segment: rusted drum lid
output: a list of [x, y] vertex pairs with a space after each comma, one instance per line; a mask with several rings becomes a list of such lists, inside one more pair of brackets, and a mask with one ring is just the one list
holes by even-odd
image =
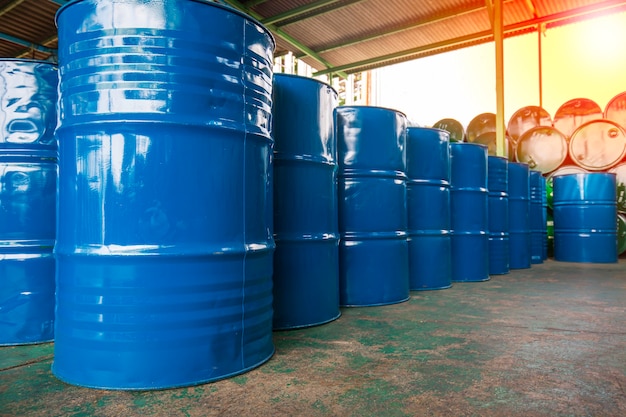
[[[480, 135], [474, 139], [473, 143], [476, 143], [486, 145], [488, 150], [488, 155], [497, 156], [496, 143], [496, 139], [497, 135], [496, 132], [487, 132]], [[505, 155], [504, 155], [507, 159], [512, 160], [514, 153], [514, 145], [512, 141], [508, 135], [505, 138]]]
[[442, 119], [436, 122], [432, 127], [447, 131], [450, 136], [450, 142], [463, 142], [465, 134], [463, 126], [459, 121], [449, 118], [445, 118], [447, 119]]
[[496, 132], [496, 115], [492, 113], [482, 113], [473, 118], [468, 125], [467, 130], [467, 142], [474, 142], [477, 137], [485, 133], [492, 132]]
[[556, 112], [553, 119], [553, 126], [563, 133], [569, 138], [578, 127], [589, 121], [603, 118], [603, 114], [602, 110], [598, 104], [592, 100], [584, 98], [576, 98], [568, 101], [562, 105]]
[[539, 171], [545, 174], [557, 169], [563, 162], [567, 155], [567, 141], [565, 136], [558, 130], [549, 126], [537, 126], [525, 132], [520, 138], [516, 146], [516, 157], [517, 161], [527, 163], [530, 169]]
[[527, 106], [522, 108], [521, 108], [514, 113], [510, 119], [507, 126], [507, 132], [513, 142], [517, 142], [522, 135], [524, 133], [534, 127], [541, 126], [552, 126], [552, 120], [550, 115], [544, 108], [537, 106]]
[[622, 162], [609, 170], [608, 172], [616, 174], [617, 200], [617, 210], [621, 212], [626, 212], [626, 162]]
[[608, 169], [617, 164], [623, 157], [626, 153], [626, 131], [613, 121], [602, 119], [588, 122], [580, 126], [571, 136], [569, 146], [569, 153], [572, 160], [578, 165], [590, 171], [599, 171]]
[[610, 100], [607, 105], [604, 112], [604, 118], [610, 120], [619, 124], [622, 128], [626, 129], [626, 91], [617, 95]]

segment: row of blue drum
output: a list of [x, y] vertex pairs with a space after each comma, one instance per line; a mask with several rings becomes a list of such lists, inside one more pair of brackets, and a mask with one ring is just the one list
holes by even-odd
[[[494, 174], [488, 176], [486, 148], [471, 144], [450, 145], [445, 132], [407, 127], [406, 116], [395, 110], [370, 107], [337, 107], [337, 94], [331, 87], [312, 79], [272, 74], [273, 40], [268, 30], [250, 17], [218, 3], [191, 0], [83, 0], [69, 3], [58, 11], [59, 69], [48, 63], [1, 60], [2, 130], [0, 161], [2, 170], [0, 264], [3, 280], [0, 289], [0, 344], [33, 343], [55, 339], [53, 373], [66, 382], [89, 387], [119, 389], [155, 389], [197, 384], [242, 373], [267, 361], [273, 354], [272, 330], [309, 326], [337, 319], [341, 306], [379, 305], [407, 300], [410, 288], [423, 289], [448, 286], [450, 280], [479, 281], [515, 265], [517, 255], [524, 268], [531, 260], [529, 214], [531, 203], [528, 168], [493, 157]], [[515, 215], [515, 179], [520, 177], [519, 216]], [[501, 269], [490, 272], [488, 253], [501, 254], [492, 258]], [[502, 213], [508, 192], [508, 217]], [[503, 249], [508, 231], [510, 249]], [[486, 224], [500, 218], [499, 227]]]

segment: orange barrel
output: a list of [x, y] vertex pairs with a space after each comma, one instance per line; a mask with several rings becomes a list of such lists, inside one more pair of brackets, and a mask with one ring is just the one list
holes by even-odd
[[474, 142], [476, 138], [483, 134], [496, 131], [496, 115], [492, 113], [483, 113], [476, 116], [472, 119], [468, 125], [467, 130], [467, 142]]
[[554, 116], [553, 121], [553, 126], [569, 138], [578, 127], [589, 121], [603, 118], [603, 111], [597, 103], [589, 99], [583, 98], [577, 98], [568, 101], [559, 107]]
[[616, 174], [617, 208], [619, 212], [626, 212], [626, 162], [622, 162], [610, 169], [608, 172]]
[[604, 119], [590, 121], [578, 127], [572, 135], [569, 142], [569, 155], [574, 163], [590, 171], [604, 171], [614, 166], [623, 158], [626, 153], [626, 131], [618, 124], [612, 121]]
[[516, 151], [516, 158], [518, 162], [524, 163], [528, 164], [529, 168], [543, 173], [547, 173], [556, 169], [564, 162], [567, 155], [567, 138], [558, 130], [549, 126], [539, 126], [530, 129], [523, 134], [517, 142]]
[[440, 120], [433, 125], [433, 129], [434, 128], [440, 129], [449, 132], [449, 142], [463, 142], [465, 138], [465, 132], [462, 124], [458, 121], [454, 119], [449, 118], [445, 118]]
[[540, 126], [552, 126], [552, 120], [549, 113], [541, 107], [537, 106], [527, 106], [519, 109], [511, 116], [507, 125], [507, 132], [510, 136], [513, 142], [517, 142], [524, 133], [532, 128]]
[[626, 129], [626, 91], [616, 95], [610, 100], [605, 108], [604, 114], [604, 118], [610, 120], [619, 124], [622, 128]]

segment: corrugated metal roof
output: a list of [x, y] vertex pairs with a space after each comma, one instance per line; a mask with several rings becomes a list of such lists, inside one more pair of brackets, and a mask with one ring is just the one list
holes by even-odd
[[[494, 40], [491, 26], [489, 0], [216, 0], [248, 13], [268, 27], [275, 35], [277, 42], [276, 56], [291, 51], [321, 72], [352, 73], [487, 42]], [[0, 0], [0, 56], [56, 60], [56, 29], [54, 21], [55, 12], [67, 0]], [[626, 0], [503, 0], [503, 18], [505, 37], [536, 31], [538, 24], [544, 24], [548, 28], [607, 13], [626, 11]]]

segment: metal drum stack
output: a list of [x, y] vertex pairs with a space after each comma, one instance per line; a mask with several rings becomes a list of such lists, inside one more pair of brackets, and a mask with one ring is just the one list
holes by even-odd
[[343, 106], [336, 109], [336, 123], [338, 154], [338, 192], [340, 243], [340, 305], [347, 306], [381, 305], [401, 302], [409, 299], [409, 270], [407, 232], [406, 180], [406, 140], [407, 120], [404, 114], [392, 109], [366, 106]]
[[274, 311], [273, 323], [274, 329], [288, 329], [325, 323], [339, 317], [338, 240], [336, 182], [337, 165], [333, 112], [337, 104], [337, 93], [331, 87], [312, 78], [281, 74], [275, 74], [273, 86], [273, 134], [275, 139], [273, 180], [274, 184], [274, 225], [276, 246], [273, 277]]
[[86, 0], [68, 3], [57, 14], [59, 40], [60, 112], [57, 133], [60, 149], [58, 234], [57, 239], [57, 315], [53, 373], [65, 382], [91, 387], [117, 389], [155, 389], [197, 384], [239, 374], [268, 360], [274, 352], [272, 337], [272, 266], [273, 250], [271, 172], [272, 150], [271, 126], [273, 37], [259, 23], [229, 7], [205, 1]]
[[450, 200], [450, 157], [449, 134], [445, 130], [415, 127], [409, 127], [407, 137], [407, 195], [410, 290], [421, 290], [443, 289], [451, 286]]
[[58, 73], [56, 65], [48, 62], [0, 58], [0, 345], [14, 345], [46, 342], [54, 339], [55, 271], [53, 248], [55, 243], [56, 201], [56, 190], [58, 163], [57, 144], [53, 134], [57, 121], [56, 112]]

